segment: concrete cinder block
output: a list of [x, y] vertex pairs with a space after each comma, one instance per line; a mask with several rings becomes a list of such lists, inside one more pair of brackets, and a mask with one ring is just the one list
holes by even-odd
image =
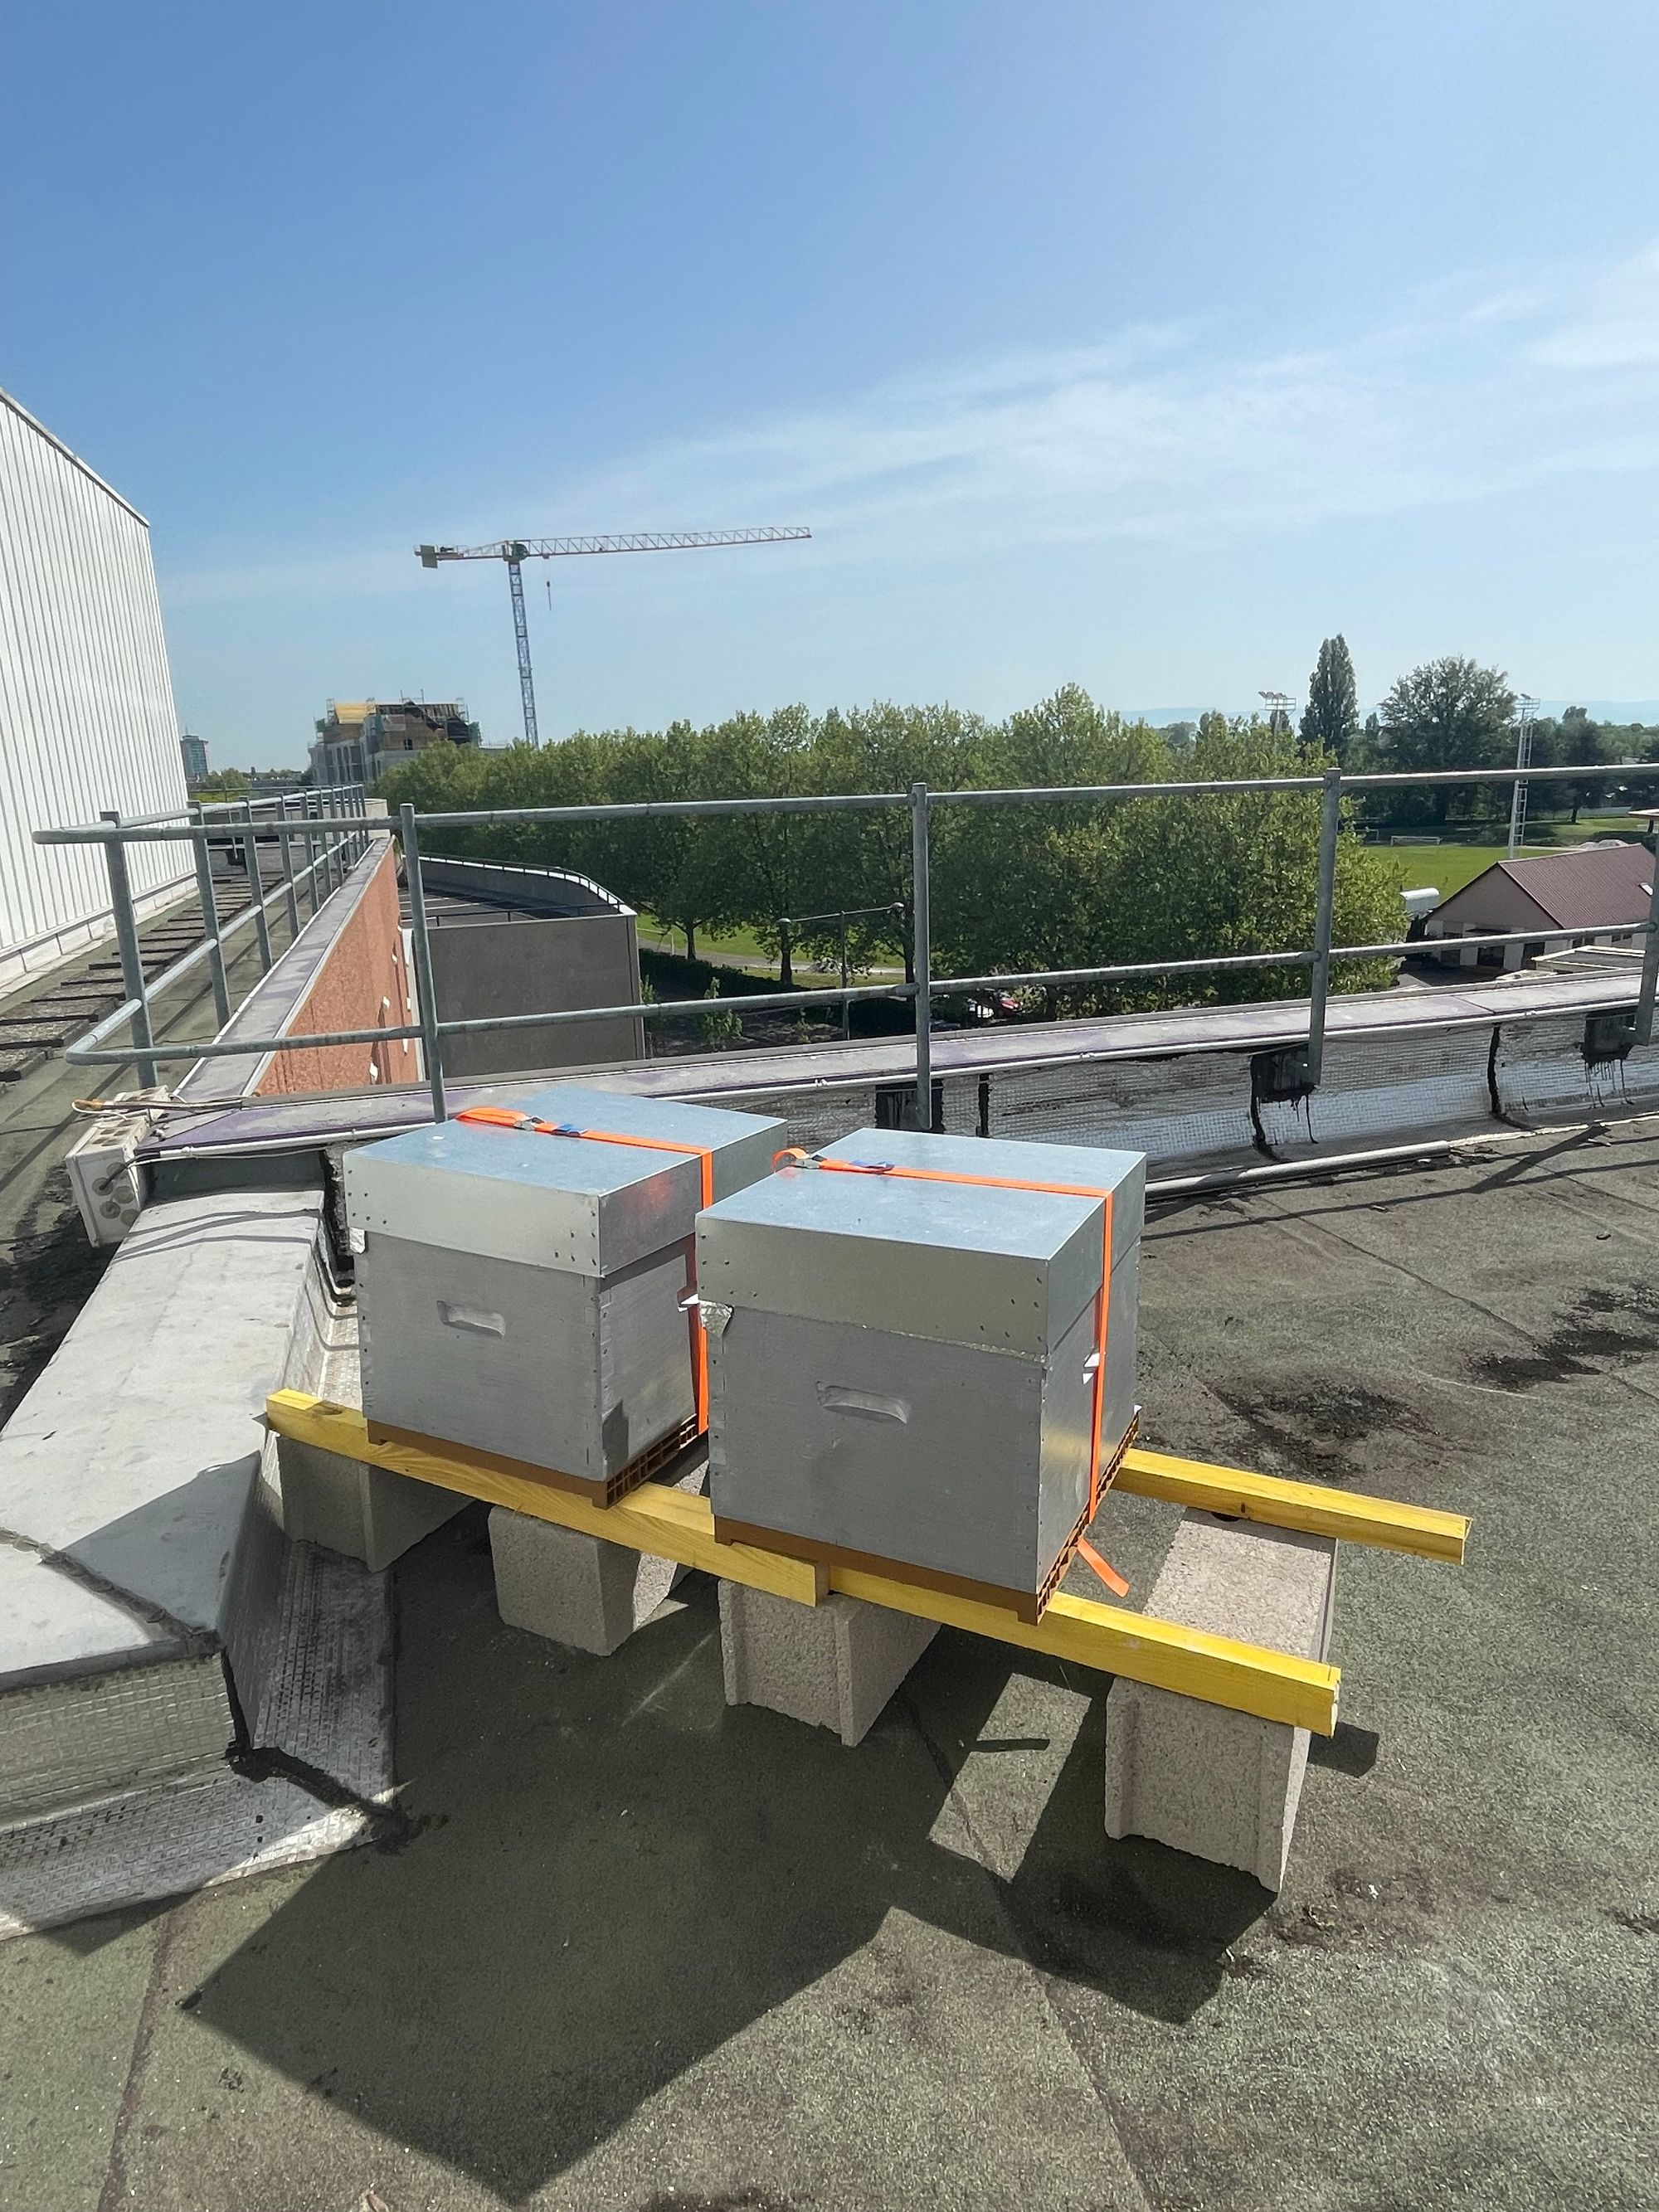
[[848, 1747], [859, 1744], [937, 1632], [938, 1624], [834, 1594], [812, 1607], [724, 1580], [719, 1585], [723, 1671], [727, 1704], [751, 1704], [835, 1730]]
[[[1305, 1771], [1310, 1732], [1121, 1679], [1113, 1685], [1107, 1705], [1106, 1830], [1109, 1836], [1143, 1835], [1217, 1863], [1242, 1868], [1275, 1893], [1282, 1883]], [[1145, 1608], [1148, 1614], [1322, 1662], [1328, 1653], [1334, 1588], [1334, 1540], [1188, 1512]]]
[[[672, 1562], [497, 1506], [489, 1516], [498, 1609], [504, 1622], [582, 1650], [607, 1656], [641, 1626], [669, 1595], [686, 1570]], [[700, 1461], [674, 1486], [697, 1496], [707, 1487], [707, 1464]]]
[[383, 1569], [470, 1503], [466, 1497], [283, 1437], [278, 1440], [278, 1463], [284, 1532], [291, 1540], [310, 1542], [362, 1561], [374, 1571]]

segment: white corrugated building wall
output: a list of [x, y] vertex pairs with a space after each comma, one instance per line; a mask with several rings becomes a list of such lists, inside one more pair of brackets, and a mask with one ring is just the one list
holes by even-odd
[[[0, 988], [106, 932], [110, 892], [100, 850], [33, 844], [33, 830], [91, 818], [112, 807], [131, 815], [181, 807], [186, 803], [176, 720], [147, 521], [4, 392], [0, 390]], [[141, 911], [163, 902], [190, 874], [185, 848], [160, 844], [129, 848], [130, 872]]]

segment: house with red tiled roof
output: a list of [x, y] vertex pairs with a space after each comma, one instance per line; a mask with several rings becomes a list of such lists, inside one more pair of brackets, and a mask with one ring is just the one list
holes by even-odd
[[1485, 947], [1468, 941], [1533, 930], [1572, 932], [1571, 943], [1630, 943], [1646, 930], [1652, 908], [1656, 856], [1644, 844], [1607, 843], [1497, 862], [1440, 904], [1425, 921], [1425, 939], [1452, 938], [1463, 940], [1457, 955], [1462, 965], [1487, 964], [1514, 968], [1547, 948], [1545, 940]]

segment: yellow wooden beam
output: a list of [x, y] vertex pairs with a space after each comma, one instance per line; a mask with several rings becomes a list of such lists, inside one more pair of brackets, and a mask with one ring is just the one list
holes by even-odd
[[1119, 1490], [1164, 1499], [1198, 1510], [1272, 1526], [1334, 1537], [1461, 1564], [1470, 1524], [1465, 1516], [1130, 1448], [1121, 1461], [1114, 1485]]
[[826, 1593], [824, 1569], [750, 1547], [716, 1541], [709, 1502], [658, 1483], [645, 1483], [608, 1508], [548, 1484], [507, 1474], [468, 1458], [461, 1449], [441, 1455], [399, 1442], [373, 1443], [361, 1411], [297, 1392], [283, 1390], [270, 1395], [266, 1408], [267, 1424], [275, 1432], [325, 1450], [614, 1542], [808, 1605]]
[[815, 1603], [829, 1589], [1052, 1656], [1328, 1735], [1334, 1729], [1340, 1671], [1330, 1666], [1060, 1593], [1052, 1599], [1037, 1625], [1023, 1625], [1010, 1610], [848, 1566], [817, 1566], [748, 1545], [720, 1543], [714, 1536], [709, 1501], [648, 1482], [607, 1508], [541, 1483], [505, 1474], [457, 1454], [440, 1455], [397, 1443], [373, 1443], [361, 1412], [296, 1392], [278, 1390], [267, 1401], [267, 1421], [275, 1432], [340, 1455], [444, 1487], [803, 1603]]
[[830, 1571], [830, 1589], [860, 1600], [934, 1620], [1044, 1655], [1327, 1735], [1334, 1732], [1340, 1671], [1334, 1667], [1066, 1594], [1054, 1595], [1036, 1626], [1023, 1624], [1011, 1610], [861, 1571], [834, 1565]]

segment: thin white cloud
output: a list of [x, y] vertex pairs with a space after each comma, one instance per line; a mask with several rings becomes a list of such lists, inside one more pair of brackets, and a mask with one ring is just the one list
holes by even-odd
[[[1197, 323], [1128, 327], [1095, 345], [964, 359], [882, 382], [840, 401], [644, 448], [574, 483], [550, 485], [532, 506], [568, 531], [807, 522], [818, 539], [814, 565], [908, 564], [1042, 543], [1127, 538], [1201, 547], [1352, 520], [1447, 507], [1561, 477], [1659, 467], [1659, 378], [1639, 374], [1659, 368], [1659, 246], [1616, 266], [1547, 272], [1521, 286], [1446, 282], [1425, 290], [1401, 319], [1342, 340], [1299, 348], [1248, 349]], [[402, 592], [413, 580], [409, 550], [387, 547], [283, 558], [244, 571], [204, 567], [168, 581], [169, 604], [195, 607], [258, 598], [368, 599]], [[524, 511], [522, 482], [509, 503]]]
[[1558, 368], [1605, 371], [1659, 366], [1659, 246], [1656, 244], [1607, 272], [1531, 349], [1531, 359], [1542, 365]]

